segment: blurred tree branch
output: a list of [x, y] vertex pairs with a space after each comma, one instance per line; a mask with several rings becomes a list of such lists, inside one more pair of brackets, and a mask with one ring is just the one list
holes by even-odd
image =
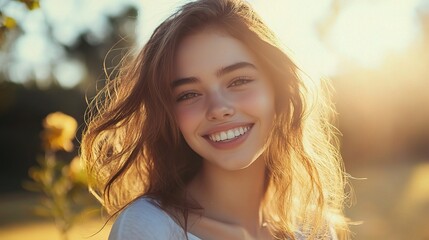
[[[69, 9], [56, 9], [51, 3], [32, 0], [7, 0], [0, 3], [0, 51], [5, 54], [0, 54], [0, 65], [4, 65], [0, 70], [0, 81], [4, 80], [21, 83], [28, 87], [38, 87], [42, 89], [57, 86], [68, 88], [78, 88], [92, 95], [95, 91], [93, 82], [105, 75], [104, 69], [112, 73], [122, 57], [135, 40], [135, 24], [137, 17], [137, 9], [133, 6], [126, 3], [117, 3], [117, 12], [112, 13], [101, 2], [96, 4], [97, 13], [84, 23], [73, 13], [77, 11], [84, 11], [85, 7], [77, 4], [78, 0], [66, 1], [76, 7]], [[58, 72], [73, 69], [75, 74], [63, 74]], [[66, 34], [61, 34], [64, 30], [64, 21], [68, 26]], [[93, 14], [88, 11], [84, 14]]]
[[[3, 44], [6, 34], [13, 29], [17, 28], [17, 23], [15, 19], [11, 17], [4, 14], [0, 8], [0, 47], [2, 43]], [[20, 2], [26, 5], [27, 9], [30, 11], [39, 8], [40, 6], [39, 0], [12, 0], [6, 2], [5, 5], [10, 4], [8, 3], [12, 1], [16, 2]], [[0, 6], [3, 7], [5, 6]]]

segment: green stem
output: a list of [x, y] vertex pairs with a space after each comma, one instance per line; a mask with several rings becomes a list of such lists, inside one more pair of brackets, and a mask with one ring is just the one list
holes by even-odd
[[68, 240], [68, 223], [69, 225], [68, 218], [68, 206], [67, 201], [68, 201], [66, 196], [62, 196], [61, 193], [55, 192], [56, 184], [58, 180], [56, 176], [56, 171], [58, 171], [58, 163], [55, 155], [55, 151], [45, 151], [45, 167], [49, 177], [48, 178], [45, 183], [45, 188], [46, 186], [48, 196], [51, 200], [54, 207], [53, 212], [57, 212], [52, 215], [54, 215], [55, 223], [60, 233], [62, 240]]

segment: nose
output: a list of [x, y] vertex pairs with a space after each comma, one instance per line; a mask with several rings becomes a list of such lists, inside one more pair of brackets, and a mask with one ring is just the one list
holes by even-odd
[[235, 114], [235, 110], [231, 103], [224, 97], [218, 94], [217, 94], [210, 96], [208, 105], [207, 114], [207, 119], [213, 121], [219, 120], [223, 120], [227, 119], [231, 117]]

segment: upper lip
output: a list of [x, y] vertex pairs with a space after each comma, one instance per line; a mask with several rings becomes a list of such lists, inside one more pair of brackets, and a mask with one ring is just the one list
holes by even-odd
[[234, 122], [236, 123], [231, 123], [223, 124], [216, 126], [212, 128], [203, 134], [201, 135], [203, 136], [207, 136], [216, 133], [220, 132], [225, 131], [239, 127], [244, 127], [253, 125], [253, 123], [245, 122]]

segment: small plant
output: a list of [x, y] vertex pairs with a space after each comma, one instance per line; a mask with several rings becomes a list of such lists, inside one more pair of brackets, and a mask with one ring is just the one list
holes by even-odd
[[42, 144], [44, 151], [44, 157], [38, 158], [38, 165], [29, 169], [29, 175], [32, 181], [24, 183], [24, 187], [29, 190], [43, 193], [40, 205], [35, 207], [35, 213], [42, 216], [51, 217], [54, 221], [61, 234], [63, 240], [68, 239], [68, 232], [73, 225], [79, 219], [85, 214], [96, 209], [94, 200], [87, 191], [87, 181], [86, 174], [80, 162], [80, 158], [76, 156], [71, 160], [67, 161], [59, 158], [57, 152], [62, 151], [72, 152], [73, 148], [72, 141], [75, 137], [77, 126], [76, 120], [72, 117], [60, 112], [56, 112], [48, 115], [43, 122], [44, 129], [41, 134]]

